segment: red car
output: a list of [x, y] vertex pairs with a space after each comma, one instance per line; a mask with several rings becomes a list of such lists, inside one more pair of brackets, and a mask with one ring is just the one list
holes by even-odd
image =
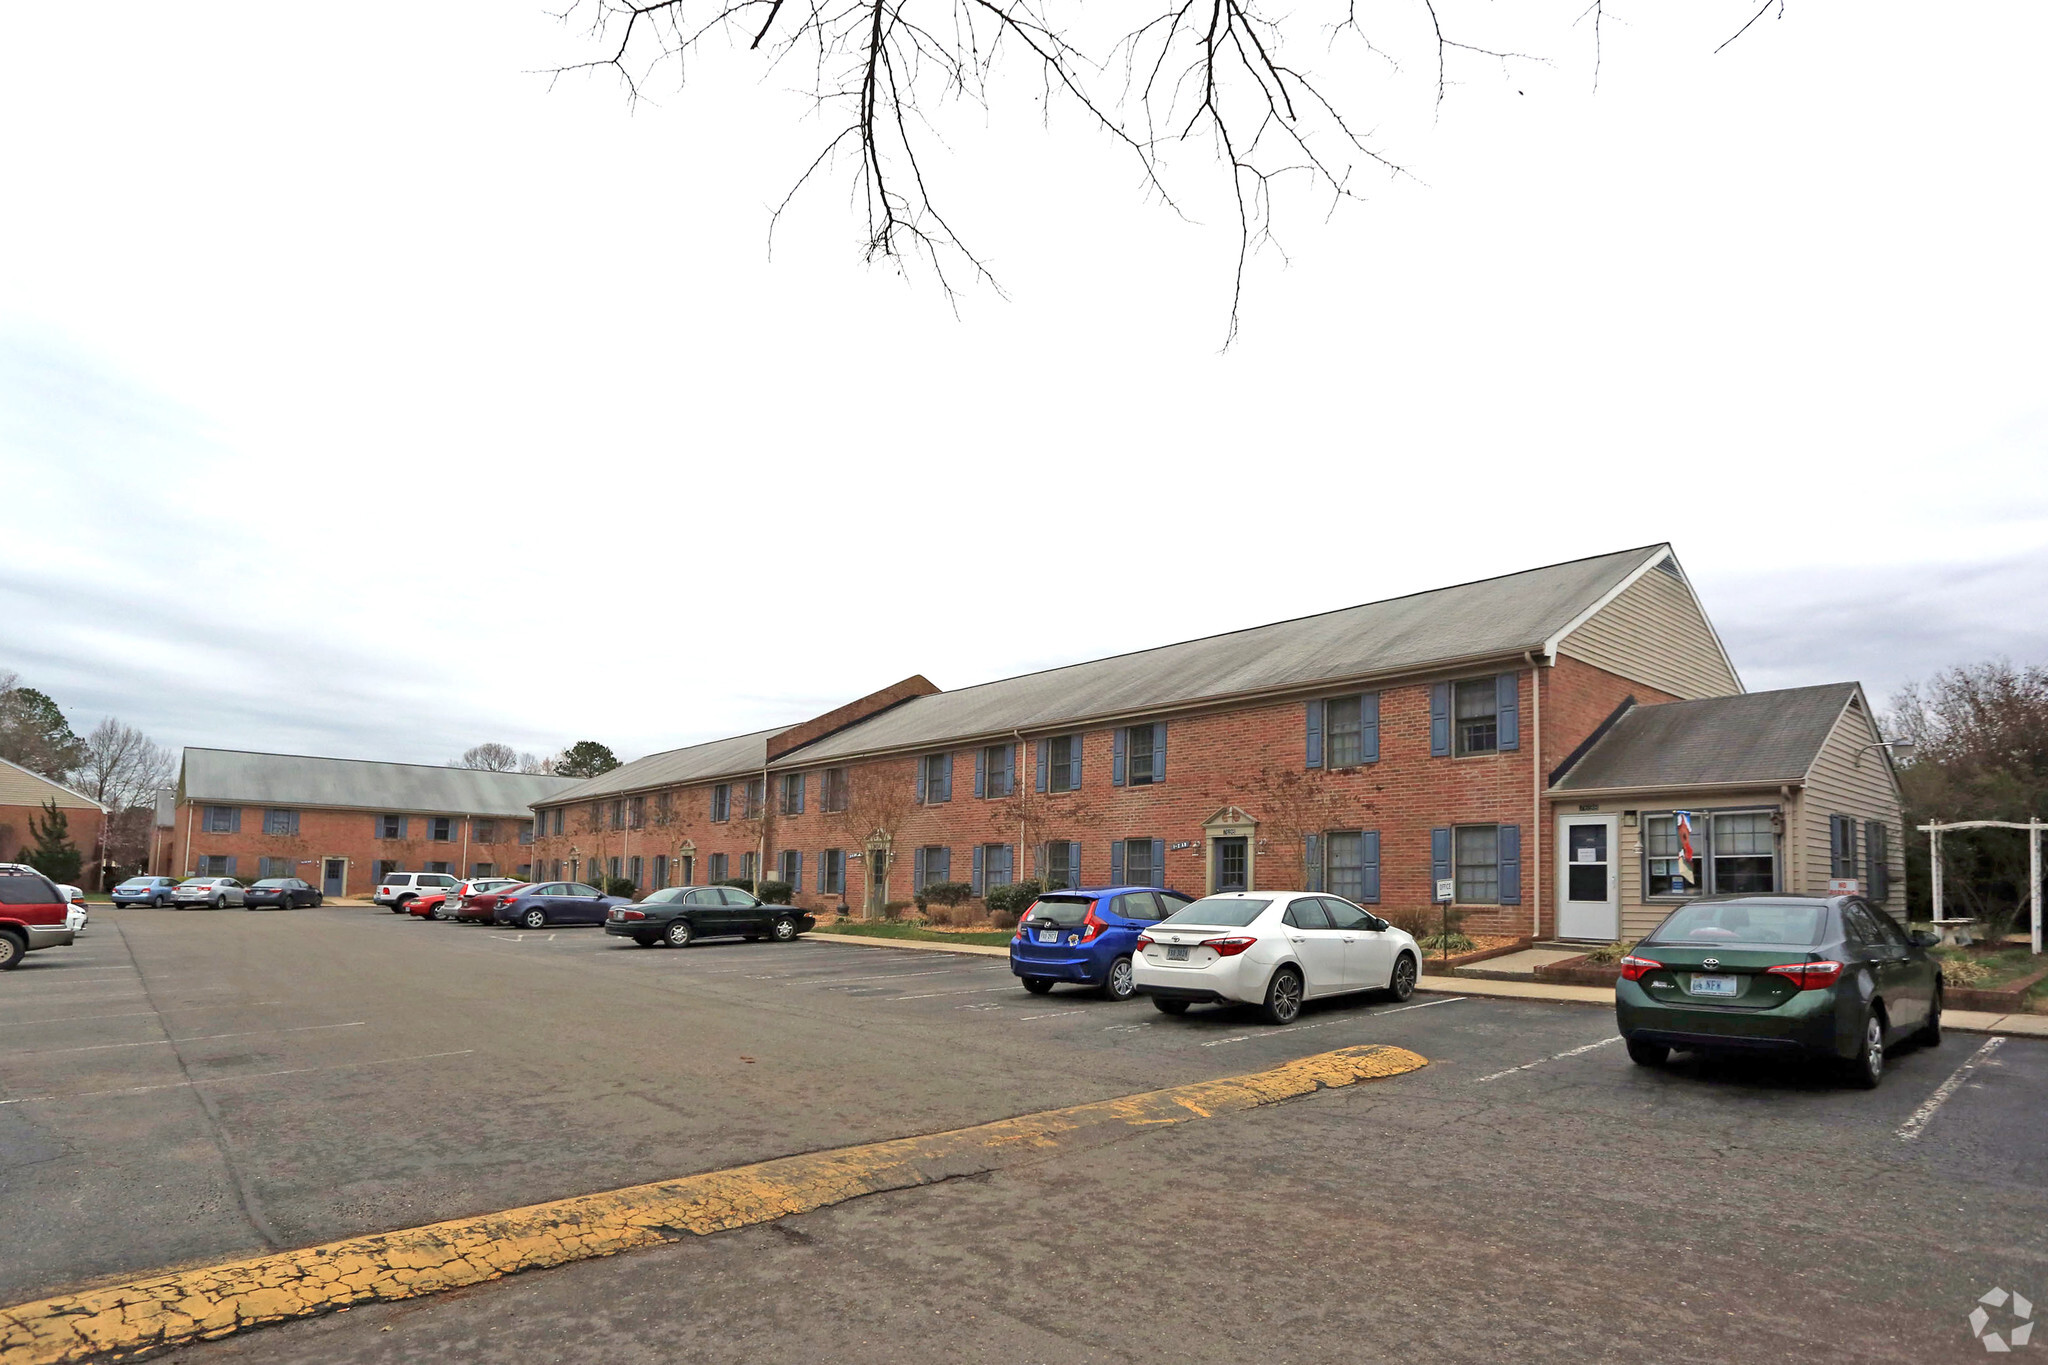
[[471, 891], [455, 901], [450, 917], [459, 922], [494, 923], [494, 911], [501, 901], [515, 897], [532, 884], [513, 881], [488, 884], [488, 888]]
[[514, 878], [491, 877], [465, 880], [453, 889], [424, 890], [404, 907], [411, 916], [435, 920], [457, 920], [478, 918], [468, 908], [480, 897], [486, 897], [481, 914], [484, 923], [490, 921], [492, 908], [496, 903], [495, 896], [525, 885]]
[[410, 916], [438, 920], [448, 917], [444, 910], [450, 896], [447, 890], [435, 890], [417, 896], [408, 902], [404, 908]]
[[69, 902], [55, 884], [34, 869], [22, 864], [0, 864], [0, 972], [18, 967], [28, 951], [73, 943], [73, 932], [68, 923]]

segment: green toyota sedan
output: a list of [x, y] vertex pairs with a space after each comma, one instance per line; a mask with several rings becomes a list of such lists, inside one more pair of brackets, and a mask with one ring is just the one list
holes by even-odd
[[1635, 1063], [1660, 1066], [1673, 1049], [1701, 1051], [1769, 1051], [1835, 1060], [1856, 1085], [1873, 1089], [1882, 1078], [1886, 1046], [1911, 1039], [1932, 1047], [1940, 1042], [1942, 997], [1939, 967], [1927, 950], [1936, 940], [1926, 933], [1909, 935], [1861, 898], [1755, 895], [1696, 900], [1675, 911], [1624, 958], [1616, 993], [1617, 1026]]

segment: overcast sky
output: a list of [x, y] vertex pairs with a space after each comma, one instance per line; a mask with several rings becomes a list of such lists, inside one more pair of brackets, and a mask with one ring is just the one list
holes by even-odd
[[1379, 146], [1413, 172], [1326, 217], [1321, 202], [1283, 202], [1283, 247], [1252, 259], [1240, 340], [1223, 341], [1235, 244], [1220, 200], [1195, 188], [1188, 222], [1145, 200], [1107, 140], [1023, 106], [947, 114], [941, 192], [1006, 291], [967, 290], [954, 311], [926, 276], [863, 265], [843, 179], [800, 200], [766, 256], [767, 216], [823, 136], [785, 79], [720, 53], [682, 91], [630, 110], [614, 84], [530, 74], [588, 54], [579, 34], [512, 0], [319, 7], [114, 3], [0, 9], [0, 506], [0, 665], [56, 696], [80, 730], [112, 712], [167, 742], [439, 762], [484, 739], [541, 751], [596, 737], [626, 756], [805, 717], [917, 671], [946, 688], [1618, 548], [1671, 540], [1751, 689], [1858, 678], [1879, 698], [1943, 665], [1997, 656], [2048, 663], [2048, 183], [2042, 175], [2048, 9], [2031, 0], [1950, 7], [1795, 0], [1716, 56], [1751, 4], [1610, 5], [1597, 93], [1582, 2], [1532, 6], [1510, 41], [1547, 63], [1459, 63], [1440, 109], [1415, 65], [1350, 86]]

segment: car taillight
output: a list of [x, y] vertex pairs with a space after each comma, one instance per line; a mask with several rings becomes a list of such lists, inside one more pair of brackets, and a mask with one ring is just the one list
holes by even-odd
[[619, 917], [624, 920], [644, 920], [646, 916], [644, 912], [628, 909], [619, 911]]
[[1146, 948], [1154, 945], [1155, 940], [1148, 935], [1140, 934], [1136, 941], [1136, 947], [1140, 952]]
[[1664, 964], [1655, 960], [1631, 955], [1621, 958], [1620, 965], [1622, 979], [1633, 982], [1639, 981], [1649, 972], [1663, 969]]
[[1216, 952], [1219, 957], [1228, 957], [1243, 953], [1257, 942], [1256, 937], [1244, 936], [1233, 936], [1204, 940], [1198, 945], [1210, 948]]
[[1085, 943], [1090, 941], [1110, 926], [1097, 917], [1092, 903], [1083, 921], [1083, 932], [1080, 940]]
[[1780, 975], [1792, 981], [1800, 990], [1825, 988], [1836, 984], [1843, 969], [1843, 963], [1829, 961], [1815, 961], [1811, 962], [1773, 965], [1765, 969], [1765, 974]]

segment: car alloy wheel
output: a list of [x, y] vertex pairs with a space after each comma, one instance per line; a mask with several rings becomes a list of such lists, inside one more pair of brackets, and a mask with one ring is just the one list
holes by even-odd
[[1291, 1024], [1299, 1016], [1303, 995], [1303, 983], [1299, 972], [1291, 967], [1282, 967], [1275, 972], [1269, 984], [1262, 1012], [1268, 1021], [1277, 1025]]
[[680, 949], [688, 946], [693, 937], [693, 928], [687, 920], [679, 918], [671, 921], [663, 936], [670, 947]]
[[546, 915], [544, 910], [538, 907], [533, 907], [524, 912], [521, 917], [521, 922], [525, 928], [537, 930], [546, 927]]
[[773, 927], [773, 936], [779, 942], [792, 942], [797, 935], [797, 927], [793, 918], [785, 916], [776, 918]]
[[18, 966], [24, 955], [23, 944], [13, 933], [0, 933], [0, 970], [8, 970]]
[[1406, 1000], [1411, 996], [1415, 988], [1417, 977], [1417, 967], [1413, 957], [1405, 952], [1398, 956], [1390, 981], [1390, 990], [1395, 1000]]
[[1104, 993], [1109, 999], [1121, 1001], [1130, 999], [1135, 993], [1133, 968], [1129, 956], [1120, 956], [1112, 963], [1104, 983]]
[[1852, 1080], [1859, 1088], [1874, 1089], [1881, 1083], [1884, 1068], [1883, 1017], [1875, 1008], [1867, 1014], [1863, 1036], [1863, 1046], [1853, 1065]]

